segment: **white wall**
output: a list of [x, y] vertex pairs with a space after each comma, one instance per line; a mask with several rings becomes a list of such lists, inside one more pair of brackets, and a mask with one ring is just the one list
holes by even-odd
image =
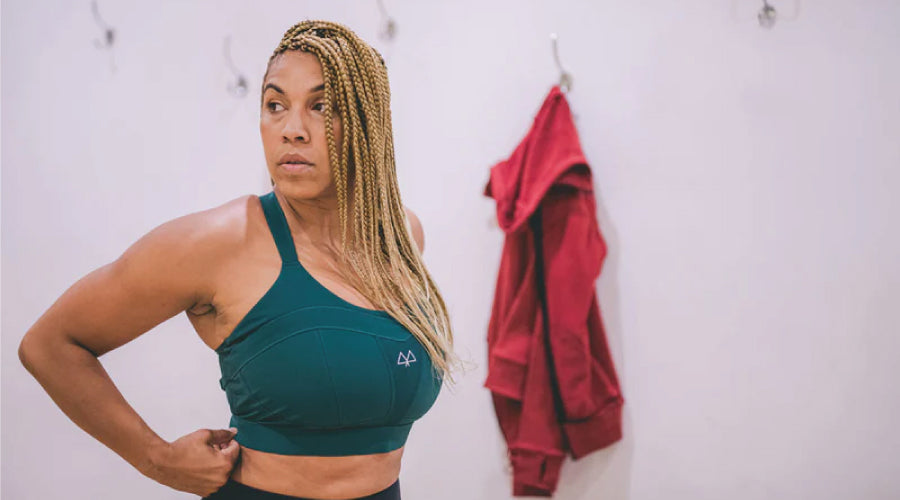
[[[9, 499], [190, 498], [145, 478], [67, 419], [18, 362], [15, 349], [27, 328], [74, 280], [117, 257], [128, 245], [159, 223], [246, 194], [268, 191], [257, 125], [257, 91], [267, 57], [287, 27], [306, 17], [320, 17], [346, 23], [389, 56], [395, 139], [403, 201], [418, 213], [426, 231], [426, 260], [451, 309], [460, 352], [479, 364], [412, 429], [401, 476], [405, 499], [507, 499], [511, 488], [503, 467], [504, 447], [485, 388], [485, 334], [503, 235], [486, 224], [493, 206], [481, 193], [490, 165], [509, 154], [524, 133], [556, 75], [547, 34], [559, 31], [562, 58], [575, 77], [570, 100], [596, 181], [600, 222], [611, 252], [598, 285], [612, 349], [626, 397], [624, 441], [562, 468], [559, 499], [884, 499], [900, 497], [898, 339], [900, 172], [900, 3], [888, 0], [803, 2], [798, 16], [764, 31], [754, 21], [760, 1], [439, 1], [386, 0], [400, 31], [391, 46], [376, 38], [380, 23], [376, 2], [236, 1], [101, 2], [101, 14], [119, 31], [112, 74], [107, 54], [92, 47], [97, 30], [87, 1], [6, 0], [2, 7], [2, 495]], [[214, 354], [197, 338], [183, 314], [101, 359], [126, 398], [161, 436], [171, 440], [201, 427], [226, 427], [229, 415]], [[229, 97], [221, 41], [232, 34], [235, 62], [250, 76], [251, 92], [243, 101]], [[770, 2], [791, 17], [792, 1]]]

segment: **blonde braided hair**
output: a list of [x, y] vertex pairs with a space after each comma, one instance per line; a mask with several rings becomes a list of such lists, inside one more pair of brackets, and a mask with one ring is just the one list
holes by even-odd
[[[268, 61], [266, 73], [275, 57], [289, 50], [298, 50], [314, 54], [321, 64], [324, 78], [325, 120], [329, 159], [338, 200], [341, 235], [338, 272], [376, 307], [384, 310], [412, 333], [421, 343], [431, 357], [436, 377], [452, 376], [450, 368], [460, 362], [453, 350], [453, 335], [447, 308], [437, 287], [424, 265], [422, 256], [406, 228], [408, 223], [402, 204], [396, 175], [387, 70], [382, 56], [346, 26], [321, 20], [305, 20], [289, 28]], [[339, 151], [334, 138], [333, 120], [336, 109], [345, 130]], [[352, 191], [351, 213], [348, 218], [348, 191]]]

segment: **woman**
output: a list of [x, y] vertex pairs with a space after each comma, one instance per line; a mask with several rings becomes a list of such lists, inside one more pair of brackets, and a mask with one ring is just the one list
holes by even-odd
[[[457, 363], [446, 305], [422, 262], [423, 231], [416, 216], [401, 204], [394, 164], [388, 81], [382, 57], [344, 25], [321, 21], [303, 21], [287, 31], [269, 61], [262, 88], [260, 130], [273, 191], [263, 196], [250, 195], [161, 224], [137, 241], [115, 261], [88, 274], [66, 291], [30, 328], [18, 349], [21, 361], [75, 424], [115, 451], [145, 475], [172, 488], [216, 499], [399, 499], [400, 462], [409, 427], [431, 407], [451, 366]], [[126, 343], [184, 310], [202, 340], [219, 355], [223, 376], [220, 381], [232, 410], [231, 429], [201, 429], [169, 443], [157, 436], [123, 398], [96, 358]]]

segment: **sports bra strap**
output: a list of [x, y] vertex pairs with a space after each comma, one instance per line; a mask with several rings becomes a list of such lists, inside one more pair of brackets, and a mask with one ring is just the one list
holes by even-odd
[[298, 258], [295, 247], [286, 218], [273, 190], [265, 195], [259, 197], [268, 225], [273, 236], [278, 250], [284, 264], [294, 264], [298, 263]]

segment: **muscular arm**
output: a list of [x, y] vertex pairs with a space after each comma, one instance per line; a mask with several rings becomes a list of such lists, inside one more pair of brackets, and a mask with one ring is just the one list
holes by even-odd
[[116, 260], [89, 273], [66, 290], [25, 334], [18, 351], [19, 359], [59, 407], [75, 424], [118, 454], [145, 475], [149, 475], [157, 455], [168, 445], [141, 418], [122, 396], [98, 360], [100, 356], [134, 339], [166, 320], [210, 296], [211, 273], [221, 255], [228, 250], [231, 238], [222, 224], [223, 217], [221, 207], [177, 218], [156, 227], [133, 244]]

